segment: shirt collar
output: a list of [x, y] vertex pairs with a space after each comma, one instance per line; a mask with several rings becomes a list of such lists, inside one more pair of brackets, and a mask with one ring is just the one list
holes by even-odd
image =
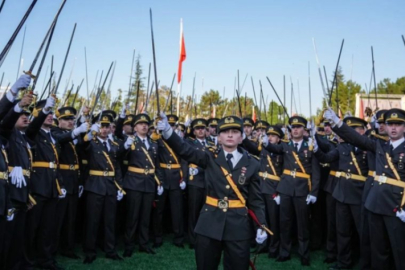
[[397, 147], [405, 141], [405, 139], [403, 136], [401, 139], [394, 141], [395, 142], [390, 141], [390, 145], [393, 145], [393, 149], [397, 148]]

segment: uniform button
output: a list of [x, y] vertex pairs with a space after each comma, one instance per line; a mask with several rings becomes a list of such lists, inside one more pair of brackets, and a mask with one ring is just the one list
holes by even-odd
[[385, 173], [381, 174], [384, 176], [385, 176]]
[[297, 164], [297, 162], [293, 162], [296, 164]]
[[386, 168], [388, 168], [388, 165], [383, 166]]
[[404, 192], [400, 192], [401, 196], [403, 193]]
[[228, 200], [228, 197], [224, 197], [224, 200]]
[[350, 166], [351, 165], [354, 163], [350, 162]]
[[231, 187], [228, 185], [226, 185], [226, 189], [229, 189]]
[[227, 212], [227, 209], [223, 209], [223, 212]]
[[208, 211], [208, 209], [205, 209], [205, 211]]
[[350, 172], [350, 169], [348, 169], [348, 172]]

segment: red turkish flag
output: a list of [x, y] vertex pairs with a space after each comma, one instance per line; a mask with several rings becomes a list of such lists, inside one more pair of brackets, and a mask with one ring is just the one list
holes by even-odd
[[179, 59], [178, 74], [177, 72], [178, 78], [178, 85], [181, 81], [182, 75], [182, 64], [183, 62], [186, 58], [186, 52], [184, 39], [183, 26], [182, 20], [181, 18], [180, 25], [180, 55]]

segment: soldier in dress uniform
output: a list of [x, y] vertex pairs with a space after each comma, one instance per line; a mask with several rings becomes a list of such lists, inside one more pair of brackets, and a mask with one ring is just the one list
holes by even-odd
[[217, 128], [219, 119], [217, 118], [209, 118], [207, 123], [208, 125], [208, 129], [207, 140], [212, 142], [216, 145], [214, 146], [218, 146], [217, 135]]
[[254, 126], [254, 130], [256, 130], [258, 134], [257, 136], [259, 137], [259, 138], [264, 136], [265, 135], [266, 135], [267, 130], [270, 125], [269, 123], [263, 120], [257, 120]]
[[[368, 151], [367, 155], [368, 163], [369, 170], [367, 179], [364, 186], [362, 197], [361, 220], [361, 234], [360, 238], [361, 250], [361, 269], [371, 269], [371, 248], [369, 227], [368, 218], [369, 211], [364, 207], [367, 197], [374, 181], [375, 173], [375, 155], [372, 151]], [[368, 137], [373, 140], [376, 141], [380, 140], [384, 143], [389, 140], [386, 130], [386, 125], [384, 121], [384, 113], [388, 110], [379, 110], [374, 116], [371, 123], [374, 128], [375, 129], [367, 130], [366, 135], [368, 132]]]
[[64, 199], [66, 195], [66, 190], [63, 184], [63, 180], [60, 175], [58, 170], [60, 149], [57, 140], [51, 136], [51, 128], [53, 124], [53, 120], [52, 109], [55, 105], [55, 99], [51, 96], [46, 100], [42, 100], [37, 102], [32, 115], [34, 118], [30, 124], [41, 127], [33, 143], [32, 150], [32, 158], [33, 156], [30, 191], [36, 203], [35, 207], [27, 213], [26, 242], [26, 252], [28, 265], [51, 269], [59, 269], [54, 260], [54, 252], [57, 221], [56, 214], [58, 199]]
[[59, 155], [59, 173], [63, 180], [64, 186], [66, 190], [66, 198], [57, 202], [57, 229], [54, 249], [53, 251], [55, 254], [60, 246], [61, 251], [61, 255], [69, 258], [76, 259], [80, 258], [74, 253], [75, 241], [75, 237], [76, 217], [79, 199], [82, 195], [84, 190], [82, 178], [80, 178], [80, 166], [78, 154], [76, 150], [76, 145], [80, 145], [82, 142], [81, 134], [85, 134], [88, 130], [88, 123], [84, 122], [78, 127], [74, 129], [75, 117], [77, 113], [76, 108], [70, 107], [62, 107], [57, 110], [56, 115], [59, 126], [52, 127], [51, 132], [52, 137], [59, 144], [61, 155]]
[[[268, 152], [262, 145], [258, 145], [246, 137], [243, 142], [243, 146], [252, 154], [259, 156], [260, 164], [260, 168], [259, 175], [261, 180], [261, 190], [266, 209], [266, 217], [269, 227], [273, 234], [270, 238], [269, 245], [269, 258], [277, 258], [280, 246], [280, 196], [278, 195], [277, 188], [283, 168], [283, 157], [279, 154]], [[277, 145], [281, 143], [281, 139], [284, 137], [284, 133], [279, 126], [269, 126], [267, 130], [267, 136], [264, 137], [269, 143]]]
[[[0, 158], [0, 269], [6, 269], [6, 257], [7, 251], [5, 245], [5, 238], [8, 233], [6, 230], [6, 224], [14, 219], [14, 211], [11, 204], [9, 196], [9, 185], [10, 185], [8, 177], [9, 173], [8, 168], [8, 156], [7, 152], [8, 142], [11, 136], [17, 118], [14, 118], [14, 122], [9, 122], [9, 126], [0, 125], [0, 145], [1, 149]], [[25, 88], [30, 84], [31, 78], [23, 76], [12, 86], [11, 90], [4, 94], [0, 102], [0, 123], [7, 114], [13, 109], [15, 97], [21, 88]], [[27, 106], [31, 103], [32, 99], [25, 99], [28, 100]]]
[[244, 150], [238, 146], [242, 141], [243, 124], [240, 118], [231, 116], [221, 119], [218, 123], [218, 138], [222, 148], [214, 153], [207, 149], [203, 151], [195, 148], [182, 140], [173, 132], [165, 115], [161, 113], [161, 119], [157, 125], [158, 129], [163, 131], [163, 137], [169, 146], [185, 160], [200, 167], [205, 170], [206, 192], [207, 196], [195, 229], [197, 235], [196, 242], [196, 255], [197, 269], [217, 269], [220, 262], [222, 251], [224, 251], [224, 269], [243, 270], [249, 269], [250, 243], [253, 233], [248, 213], [248, 208], [254, 213], [259, 227], [257, 231], [256, 240], [260, 245], [267, 239], [267, 233], [262, 229], [266, 227], [263, 201], [260, 192], [259, 163]]
[[[176, 247], [184, 248], [184, 238], [183, 205], [183, 191], [187, 187], [184, 178], [181, 159], [177, 156], [166, 142], [161, 139], [157, 139], [158, 147], [159, 165], [162, 170], [161, 171], [160, 180], [164, 189], [163, 194], [157, 198], [153, 224], [154, 228], [154, 247], [157, 248], [162, 245], [163, 238], [163, 217], [166, 201], [168, 198], [170, 201], [171, 217], [174, 234], [174, 238], [173, 242]], [[174, 132], [176, 123], [179, 118], [175, 115], [168, 115], [170, 125]]]
[[[357, 231], [358, 235], [361, 235], [360, 227], [361, 213], [361, 202], [364, 185], [367, 178], [368, 169], [367, 160], [367, 152], [352, 145], [346, 142], [341, 142], [336, 148], [326, 154], [318, 148], [316, 144], [314, 151], [317, 158], [322, 162], [328, 163], [339, 160], [339, 164], [338, 171], [334, 174], [338, 179], [332, 195], [336, 200], [337, 251], [337, 264], [329, 269], [344, 269], [349, 268], [353, 265], [352, 250], [352, 244], [351, 240], [353, 236], [353, 232]], [[353, 128], [359, 135], [364, 135], [367, 122], [361, 118], [353, 117], [347, 117], [343, 120], [347, 125]]]
[[345, 124], [337, 117], [333, 110], [329, 108], [324, 112], [324, 117], [330, 121], [335, 132], [346, 141], [362, 149], [366, 150], [375, 154], [375, 170], [374, 179], [365, 202], [365, 207], [368, 211], [368, 218], [370, 234], [371, 258], [371, 269], [391, 269], [393, 266], [396, 269], [405, 269], [405, 259], [404, 255], [405, 247], [405, 213], [403, 209], [405, 202], [405, 185], [404, 181], [405, 177], [405, 167], [404, 163], [405, 151], [405, 141], [404, 137], [405, 127], [405, 111], [395, 108], [389, 110], [384, 113], [384, 120], [389, 140], [376, 140], [360, 135]]
[[101, 116], [95, 116], [93, 122], [99, 122], [93, 124], [90, 131], [84, 138], [85, 142], [84, 146], [88, 154], [89, 162], [89, 178], [85, 181], [84, 190], [87, 192], [86, 197], [86, 229], [84, 245], [84, 250], [86, 257], [83, 264], [91, 264], [96, 258], [96, 243], [100, 219], [103, 218], [104, 234], [104, 250], [107, 258], [114, 260], [123, 260], [116, 252], [115, 231], [117, 200], [120, 201], [123, 197], [125, 192], [121, 187], [120, 168], [118, 161], [124, 150], [123, 146], [121, 146], [109, 139], [108, 136], [110, 130], [109, 126], [113, 119], [111, 114], [104, 114], [102, 111]]
[[[205, 186], [205, 176], [204, 169], [200, 167], [195, 164], [189, 163], [188, 166], [188, 216], [188, 231], [190, 246], [191, 250], [195, 247], [196, 235], [194, 230], [198, 220], [202, 207], [204, 204], [206, 195]], [[203, 151], [208, 147], [215, 147], [214, 143], [206, 139], [206, 133], [207, 121], [202, 118], [197, 118], [191, 122], [191, 131], [195, 138], [189, 137], [187, 140], [195, 149]]]
[[243, 118], [243, 126], [244, 132], [247, 138], [251, 140], [253, 140], [252, 135], [253, 130], [254, 122], [251, 118], [247, 117]]
[[[339, 160], [328, 163], [331, 166], [323, 166], [320, 162], [321, 168], [321, 177], [327, 178], [323, 186], [323, 191], [325, 192], [326, 224], [326, 258], [324, 259], [324, 263], [332, 263], [336, 261], [337, 252], [336, 233], [336, 199], [332, 195], [338, 179], [336, 176], [336, 172], [338, 171], [339, 167]], [[318, 126], [318, 131], [315, 135], [319, 148], [324, 152], [329, 152], [336, 148], [338, 144], [338, 140], [331, 132], [331, 127], [329, 122], [325, 121]], [[311, 233], [317, 233], [314, 229]], [[329, 174], [325, 176], [326, 172]]]
[[134, 117], [134, 127], [136, 134], [135, 136], [128, 136], [124, 146], [128, 153], [128, 170], [123, 181], [123, 186], [127, 193], [126, 200], [126, 217], [125, 240], [125, 246], [124, 257], [131, 257], [135, 246], [135, 235], [138, 230], [139, 238], [140, 252], [144, 252], [150, 254], [156, 254], [148, 245], [149, 237], [149, 226], [151, 217], [153, 200], [154, 200], [156, 191], [160, 196], [164, 190], [157, 176], [160, 172], [158, 157], [158, 146], [156, 142], [151, 140], [148, 136], [148, 128], [150, 121], [150, 117], [146, 114], [139, 114]]
[[[33, 161], [31, 148], [35, 145], [35, 139], [41, 128], [42, 122], [36, 121], [29, 123], [29, 116], [31, 112], [28, 107], [32, 100], [32, 95], [28, 94], [19, 101], [14, 101], [18, 104], [7, 115], [3, 120], [1, 125], [7, 129], [15, 123], [12, 133], [8, 142], [8, 150], [9, 168], [10, 172], [9, 177], [9, 195], [12, 209], [14, 212], [14, 219], [6, 224], [6, 229], [7, 233], [5, 245], [6, 254], [4, 254], [6, 259], [5, 269], [18, 269], [26, 267], [25, 250], [25, 239], [27, 210], [32, 208], [37, 203], [30, 194], [31, 186], [31, 170]], [[28, 87], [30, 78], [27, 85], [24, 88]], [[32, 225], [27, 222], [27, 226]]]
[[294, 215], [297, 222], [299, 248], [298, 252], [301, 257], [301, 263], [304, 267], [310, 265], [309, 256], [309, 204], [315, 204], [319, 188], [320, 177], [318, 161], [312, 152], [312, 142], [303, 138], [304, 129], [307, 125], [307, 120], [299, 116], [294, 116], [289, 118], [289, 123], [291, 127], [291, 140], [288, 142], [283, 142], [278, 145], [272, 144], [268, 144], [266, 148], [269, 152], [278, 153], [283, 155], [284, 168], [280, 182], [276, 188], [280, 196], [280, 222], [281, 226], [280, 231], [280, 252], [277, 261], [282, 262], [290, 260], [292, 242], [291, 233], [293, 226]]

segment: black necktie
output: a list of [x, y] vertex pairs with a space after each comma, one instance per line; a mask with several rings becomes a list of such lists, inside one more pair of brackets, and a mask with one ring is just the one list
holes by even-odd
[[393, 154], [394, 148], [392, 144], [390, 144], [389, 154], [391, 158], [392, 156], [393, 158]]
[[148, 149], [147, 145], [146, 144], [146, 140], [144, 139], [142, 139], [143, 144], [145, 145], [146, 149]]
[[233, 165], [231, 159], [233, 158], [233, 154], [227, 154], [226, 158], [227, 160], [228, 165], [231, 170], [233, 170]]
[[201, 142], [204, 148], [205, 145], [205, 142], [204, 141]]
[[107, 142], [104, 141], [103, 143], [104, 149], [107, 153], [108, 151]]
[[298, 152], [298, 143], [295, 143], [294, 146], [296, 152]]
[[53, 143], [50, 133], [51, 132], [46, 132], [46, 136], [50, 143]]

